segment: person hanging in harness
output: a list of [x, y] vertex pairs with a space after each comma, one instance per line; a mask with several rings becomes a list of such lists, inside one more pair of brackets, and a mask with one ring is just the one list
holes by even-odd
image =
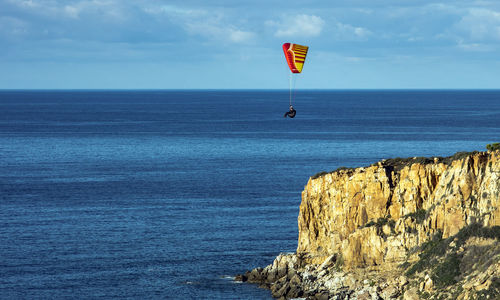
[[290, 105], [290, 107], [289, 111], [284, 114], [285, 119], [287, 116], [291, 118], [294, 118], [296, 114], [296, 110], [294, 109], [292, 105]]

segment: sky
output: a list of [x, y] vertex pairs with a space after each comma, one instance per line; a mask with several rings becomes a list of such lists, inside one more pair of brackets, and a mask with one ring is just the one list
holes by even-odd
[[282, 43], [289, 42], [310, 46], [302, 74], [296, 75], [296, 88], [304, 89], [500, 89], [500, 1], [354, 0], [275, 1], [271, 0], [89, 0], [0, 0], [0, 89], [288, 89], [289, 71], [282, 50]]

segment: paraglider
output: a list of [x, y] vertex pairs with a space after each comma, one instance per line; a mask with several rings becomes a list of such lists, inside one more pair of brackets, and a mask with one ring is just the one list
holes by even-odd
[[301, 45], [290, 43], [283, 43], [283, 49], [287, 63], [291, 71], [290, 76], [290, 110], [284, 115], [285, 119], [287, 117], [294, 118], [296, 114], [296, 110], [292, 107], [292, 97], [293, 93], [292, 88], [293, 74], [297, 74], [301, 73], [303, 68], [309, 47]]
[[296, 110], [294, 109], [292, 105], [290, 105], [290, 107], [289, 111], [284, 114], [285, 119], [287, 116], [291, 118], [294, 118], [296, 114]]

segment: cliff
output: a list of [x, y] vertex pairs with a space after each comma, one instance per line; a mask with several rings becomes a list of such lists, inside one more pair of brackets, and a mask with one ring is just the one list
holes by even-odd
[[273, 296], [284, 298], [304, 297], [308, 298], [383, 299], [402, 297], [406, 299], [432, 298], [455, 299], [471, 299], [484, 296], [486, 300], [500, 298], [500, 151], [485, 152], [459, 153], [451, 157], [393, 159], [381, 161], [370, 166], [352, 169], [343, 168], [329, 173], [320, 173], [310, 178], [303, 192], [298, 220], [299, 234], [297, 253], [279, 255], [273, 263], [265, 268], [258, 268], [239, 276], [239, 280], [259, 283], [264, 287], [271, 289]]
[[406, 262], [411, 250], [429, 240], [440, 231], [443, 238], [457, 234], [462, 227], [477, 223], [487, 227], [500, 226], [500, 152], [459, 153], [452, 157], [427, 159], [423, 158], [385, 160], [368, 167], [340, 170], [311, 178], [303, 191], [298, 220], [299, 236], [297, 252], [311, 254], [317, 262], [332, 254], [341, 254], [346, 268]]

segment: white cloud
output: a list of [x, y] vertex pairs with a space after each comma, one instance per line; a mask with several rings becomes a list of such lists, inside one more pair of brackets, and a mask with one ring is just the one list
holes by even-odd
[[25, 1], [8, 0], [9, 4], [16, 6], [24, 11], [50, 18], [58, 19], [60, 18], [79, 19], [83, 13], [84, 14], [96, 15], [101, 17], [105, 17], [108, 20], [121, 20], [125, 18], [122, 10], [121, 2], [115, 2], [115, 0], [95, 0], [87, 1], [89, 0], [72, 1], [72, 3], [64, 5], [58, 1], [48, 0], [23, 0]]
[[234, 42], [239, 43], [248, 41], [254, 39], [255, 35], [253, 32], [243, 31], [235, 29], [229, 29], [229, 39]]
[[206, 11], [198, 9], [191, 9], [170, 5], [165, 5], [161, 6], [148, 7], [143, 10], [150, 14], [155, 14], [157, 15], [162, 14], [166, 14], [173, 17], [184, 18], [206, 17], [208, 13]]
[[24, 0], [21, 1], [17, 0], [6, 0], [7, 3], [16, 7], [18, 7], [22, 9], [29, 10], [34, 9], [38, 9], [42, 7], [44, 3], [40, 2], [42, 1]]
[[314, 37], [320, 35], [321, 32], [325, 24], [324, 20], [321, 17], [313, 15], [306, 15], [302, 14], [302, 15], [291, 16], [287, 16], [286, 19], [282, 18], [281, 22], [271, 21], [267, 21], [265, 24], [274, 28], [275, 28], [275, 36], [280, 37]]
[[227, 21], [228, 17], [220, 11], [209, 11], [198, 9], [192, 9], [176, 6], [167, 5], [159, 7], [149, 7], [144, 10], [147, 13], [154, 15], [165, 15], [172, 21], [183, 28], [187, 32], [192, 35], [197, 35], [202, 36], [211, 40], [238, 43], [248, 43], [254, 40], [255, 36], [255, 33], [241, 29]]
[[[20, 1], [18, 2], [20, 6], [26, 7], [33, 8], [39, 7], [39, 4], [36, 2], [31, 1], [33, 0], [27, 0], [25, 1]], [[16, 1], [12, 1], [10, 2], [14, 2]]]
[[82, 15], [87, 13], [104, 17], [108, 20], [118, 21], [122, 21], [126, 18], [123, 9], [118, 2], [111, 0], [94, 0], [90, 1], [79, 1], [72, 5], [66, 5], [63, 10], [67, 17], [74, 18], [78, 18]]
[[493, 47], [490, 45], [479, 43], [467, 43], [463, 40], [459, 40], [458, 43], [458, 48], [459, 48], [465, 51], [472, 52], [488, 52], [495, 51], [495, 47]]
[[339, 37], [343, 39], [362, 39], [367, 37], [371, 35], [371, 31], [367, 29], [366, 28], [353, 26], [349, 24], [345, 24], [337, 21], [335, 29], [335, 34]]
[[184, 24], [185, 30], [189, 33], [193, 35], [200, 35], [212, 40], [221, 41], [231, 42], [236, 43], [249, 43], [255, 38], [255, 34], [253, 32], [240, 30], [233, 27], [227, 27], [218, 22], [214, 22], [211, 20], [196, 20]]
[[68, 17], [77, 19], [78, 18], [79, 18], [80, 11], [77, 7], [68, 5], [63, 8], [64, 12]]
[[486, 41], [491, 40], [496, 41], [500, 41], [500, 12], [495, 12], [497, 11], [481, 8], [473, 8], [468, 10], [467, 14], [464, 15], [455, 27], [458, 31], [465, 34], [470, 40], [475, 41]]

